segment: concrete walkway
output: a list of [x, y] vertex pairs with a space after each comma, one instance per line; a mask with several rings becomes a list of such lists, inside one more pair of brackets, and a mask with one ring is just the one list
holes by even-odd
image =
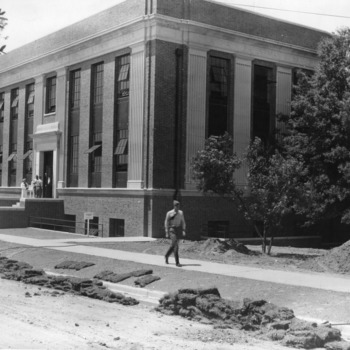
[[[294, 272], [266, 269], [262, 269], [254, 267], [223, 264], [205, 261], [181, 258], [182, 269], [214, 274], [228, 276], [295, 286], [307, 287], [332, 291], [350, 293], [350, 277], [347, 276], [337, 277], [323, 273], [314, 273]], [[140, 253], [123, 251], [87, 246], [79, 245], [79, 242], [104, 242], [140, 241], [153, 240], [145, 237], [119, 238], [79, 238], [75, 238], [67, 235], [67, 238], [59, 239], [38, 239], [2, 234], [0, 234], [0, 240], [6, 242], [50, 249], [74, 253], [85, 254], [90, 255], [151, 265], [161, 266], [178, 269], [174, 264], [165, 265], [164, 257], [160, 256]]]

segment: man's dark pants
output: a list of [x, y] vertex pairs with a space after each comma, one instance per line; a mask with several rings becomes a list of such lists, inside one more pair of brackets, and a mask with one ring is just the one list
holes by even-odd
[[168, 250], [165, 256], [167, 260], [173, 251], [174, 253], [175, 259], [175, 263], [178, 264], [179, 264], [179, 253], [178, 255], [179, 247], [178, 240], [180, 236], [181, 232], [182, 229], [179, 227], [169, 228], [169, 236], [171, 240], [171, 245]]

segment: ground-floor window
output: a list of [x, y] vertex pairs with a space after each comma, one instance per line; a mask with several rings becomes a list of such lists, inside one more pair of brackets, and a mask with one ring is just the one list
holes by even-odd
[[110, 223], [109, 236], [112, 237], [121, 237], [125, 236], [125, 220], [123, 219], [110, 219]]
[[229, 221], [208, 221], [208, 237], [226, 238], [228, 236], [229, 228]]

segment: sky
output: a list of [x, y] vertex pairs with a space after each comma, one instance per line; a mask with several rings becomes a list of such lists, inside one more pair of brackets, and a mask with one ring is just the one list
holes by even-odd
[[[7, 36], [6, 45], [6, 51], [8, 52], [18, 47], [26, 44], [62, 28], [115, 5], [124, 0], [9, 0], [0, 0], [0, 9], [7, 12], [5, 16], [8, 18], [8, 24], [5, 30], [2, 34], [2, 37]], [[350, 27], [350, 0], [295, 0], [291, 1], [281, 0], [215, 0], [223, 3], [261, 14], [319, 29], [329, 32], [334, 32], [338, 29], [344, 27]]]

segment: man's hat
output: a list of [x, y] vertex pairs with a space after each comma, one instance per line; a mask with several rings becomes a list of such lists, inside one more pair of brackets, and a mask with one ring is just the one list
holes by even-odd
[[173, 202], [174, 207], [175, 205], [179, 205], [181, 203], [179, 201], [175, 200]]

